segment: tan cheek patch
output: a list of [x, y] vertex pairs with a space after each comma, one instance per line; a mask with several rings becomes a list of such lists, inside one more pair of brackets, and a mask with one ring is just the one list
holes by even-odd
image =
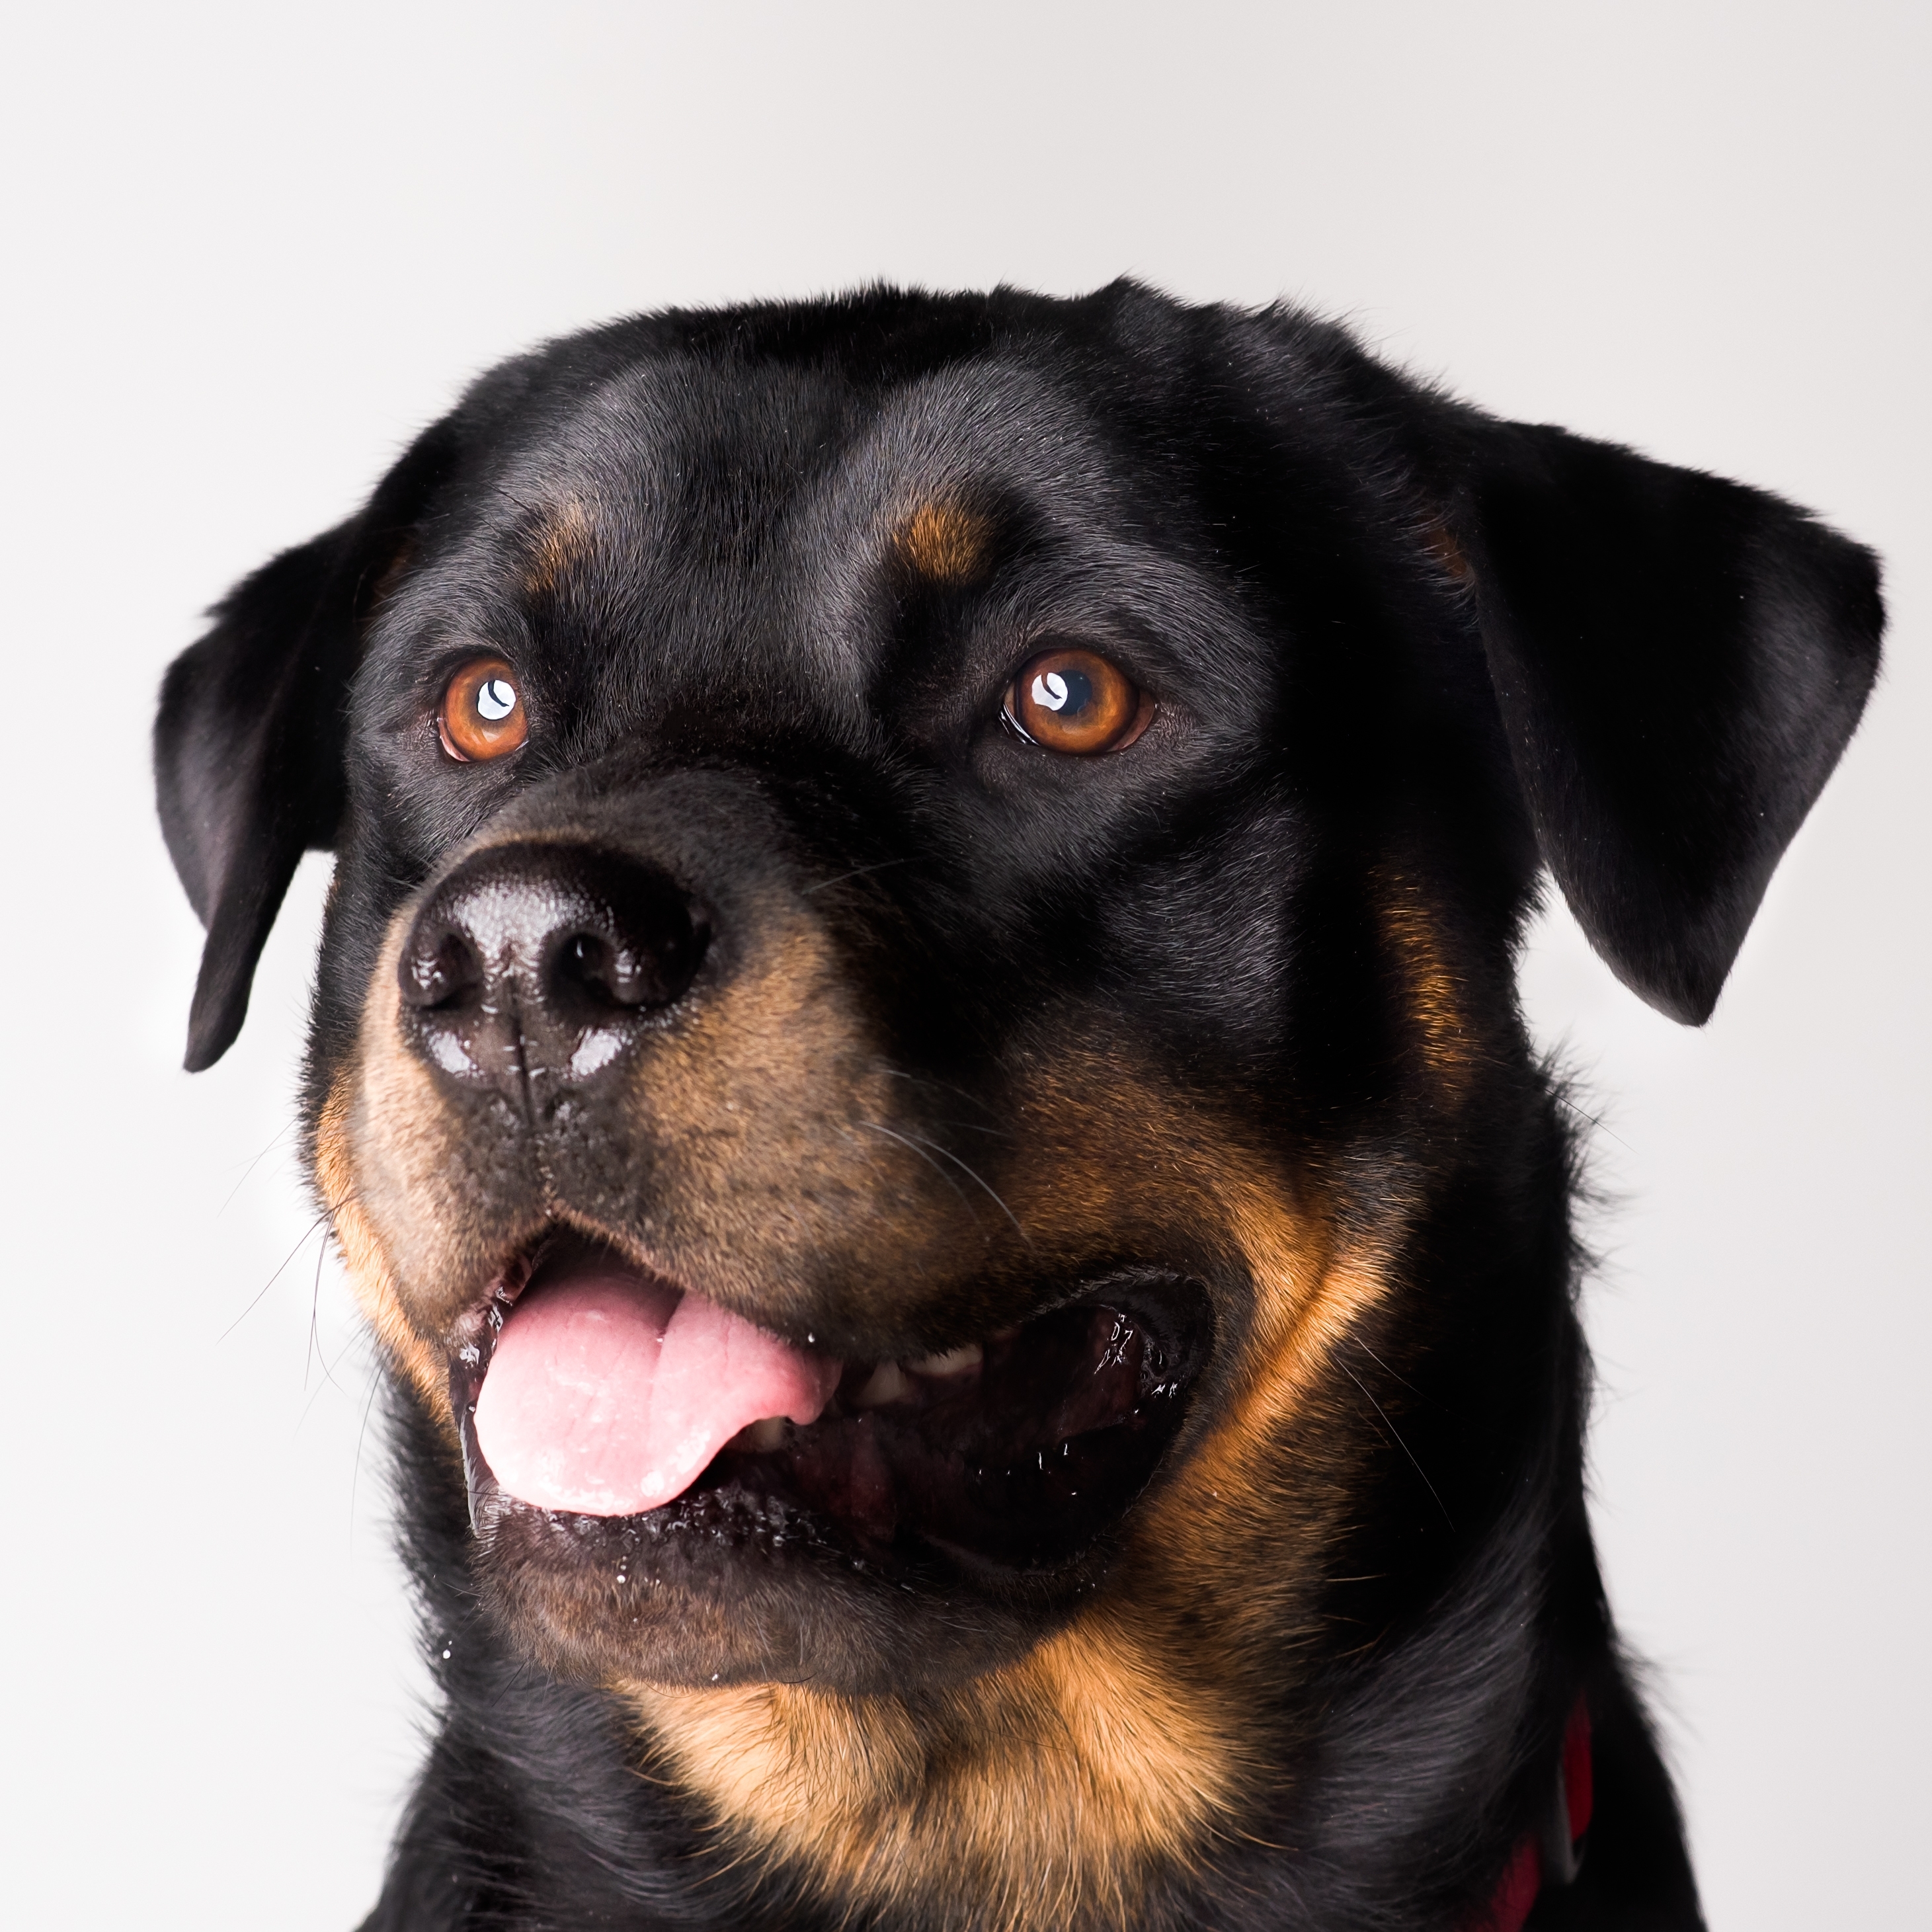
[[901, 524], [896, 534], [895, 547], [908, 567], [929, 582], [943, 587], [959, 587], [978, 580], [990, 563], [994, 542], [994, 524], [988, 517], [956, 504], [942, 501], [922, 504]]
[[404, 1314], [383, 1245], [363, 1206], [356, 1180], [356, 1162], [347, 1124], [354, 1105], [356, 1074], [352, 1065], [335, 1076], [317, 1126], [315, 1163], [316, 1181], [352, 1290], [383, 1351], [409, 1375], [432, 1412], [453, 1428], [454, 1419], [448, 1401], [446, 1370], [436, 1352], [418, 1335]]
[[[881, 1157], [910, 1184], [900, 1190], [880, 1184], [874, 1215], [886, 1220], [892, 1208], [922, 1204], [926, 1193], [915, 1157], [898, 1146], [868, 1137], [864, 1122], [893, 1119], [898, 1102], [886, 1059], [871, 1038], [844, 973], [820, 928], [780, 906], [764, 919], [753, 966], [658, 1043], [630, 1098], [640, 1142], [654, 1142], [669, 1212], [728, 1254], [836, 1238], [838, 1231], [814, 1220], [814, 1208], [880, 1180]], [[730, 1286], [754, 1296], [764, 1283], [754, 1267]], [[881, 1228], [911, 1239], [913, 1228]]]
[[[1335, 1348], [1352, 1327], [1392, 1292], [1394, 1257], [1420, 1204], [1419, 1190], [1384, 1184], [1376, 1204], [1374, 1227], [1343, 1229], [1321, 1176], [1291, 1172], [1277, 1154], [1166, 1094], [1157, 1080], [1135, 1081], [1106, 1058], [1061, 1051], [1050, 1074], [1037, 1075], [1020, 1130], [1035, 1157], [1006, 1198], [1046, 1250], [1047, 1229], [1060, 1226], [1075, 1251], [1100, 1244], [1129, 1251], [1178, 1225], [1218, 1232], [1218, 1244], [1239, 1257], [1255, 1287], [1252, 1322], [1223, 1409], [1175, 1480], [1138, 1507], [1138, 1541], [1213, 1569], [1225, 1556], [1231, 1576], [1248, 1568], [1257, 1545], [1257, 1510], [1275, 1510], [1279, 1441], [1327, 1381]], [[1304, 1536], [1329, 1500], [1303, 1498], [1280, 1535]]]

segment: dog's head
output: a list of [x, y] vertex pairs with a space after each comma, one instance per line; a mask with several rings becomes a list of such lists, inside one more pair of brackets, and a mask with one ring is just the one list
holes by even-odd
[[1680, 1020], [1707, 1016], [1774, 864], [1852, 730], [1875, 668], [1880, 608], [1870, 557], [1772, 498], [1550, 430], [1496, 423], [1415, 386], [1306, 318], [1184, 309], [1125, 285], [1081, 302], [898, 296], [634, 322], [568, 340], [494, 373], [404, 457], [360, 514], [246, 580], [168, 677], [157, 738], [164, 824], [208, 937], [188, 1064], [208, 1065], [236, 1034], [255, 958], [302, 849], [338, 853], [316, 1001], [308, 1112], [316, 1180], [376, 1333], [467, 1470], [479, 1574], [503, 1626], [550, 1669], [644, 1687], [797, 1684], [852, 1696], [958, 1688], [1028, 1666], [1042, 1700], [1066, 1676], [1123, 1687], [1112, 1723], [1168, 1738], [1181, 1784], [1239, 1776], [1208, 1750], [1203, 1711], [1278, 1694], [1285, 1634], [1324, 1629], [1345, 1583], [1398, 1575], [1508, 1506], [1524, 1414], [1544, 1407], [1566, 1260], [1560, 1142], [1516, 1017], [1509, 964], [1544, 865], [1619, 975]]

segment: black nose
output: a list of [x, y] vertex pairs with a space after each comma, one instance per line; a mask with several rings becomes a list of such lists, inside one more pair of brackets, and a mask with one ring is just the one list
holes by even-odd
[[452, 1076], [500, 1084], [526, 1097], [586, 1080], [616, 1059], [629, 1040], [686, 992], [704, 956], [709, 928], [686, 894], [660, 872], [616, 853], [574, 844], [524, 841], [488, 849], [465, 861], [429, 896], [410, 930], [398, 964], [406, 1024], [428, 1059]]

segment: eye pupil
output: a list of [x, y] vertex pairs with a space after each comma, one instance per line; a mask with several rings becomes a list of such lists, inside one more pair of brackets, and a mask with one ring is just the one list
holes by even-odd
[[1033, 694], [1035, 702], [1057, 713], [1066, 709], [1069, 697], [1069, 685], [1066, 678], [1058, 670], [1050, 670], [1035, 677], [1033, 684]]
[[502, 678], [491, 678], [482, 685], [476, 696], [476, 708], [482, 717], [494, 723], [507, 718], [517, 706], [517, 694], [514, 686]]

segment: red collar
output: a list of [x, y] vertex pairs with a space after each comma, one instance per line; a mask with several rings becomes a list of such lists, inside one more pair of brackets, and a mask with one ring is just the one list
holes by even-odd
[[1546, 1881], [1566, 1886], [1574, 1878], [1580, 1862], [1582, 1840], [1591, 1820], [1593, 1803], [1591, 1726], [1586, 1700], [1580, 1695], [1566, 1727], [1550, 1816], [1544, 1828], [1528, 1833], [1518, 1844], [1484, 1913], [1468, 1922], [1465, 1932], [1520, 1932]]

